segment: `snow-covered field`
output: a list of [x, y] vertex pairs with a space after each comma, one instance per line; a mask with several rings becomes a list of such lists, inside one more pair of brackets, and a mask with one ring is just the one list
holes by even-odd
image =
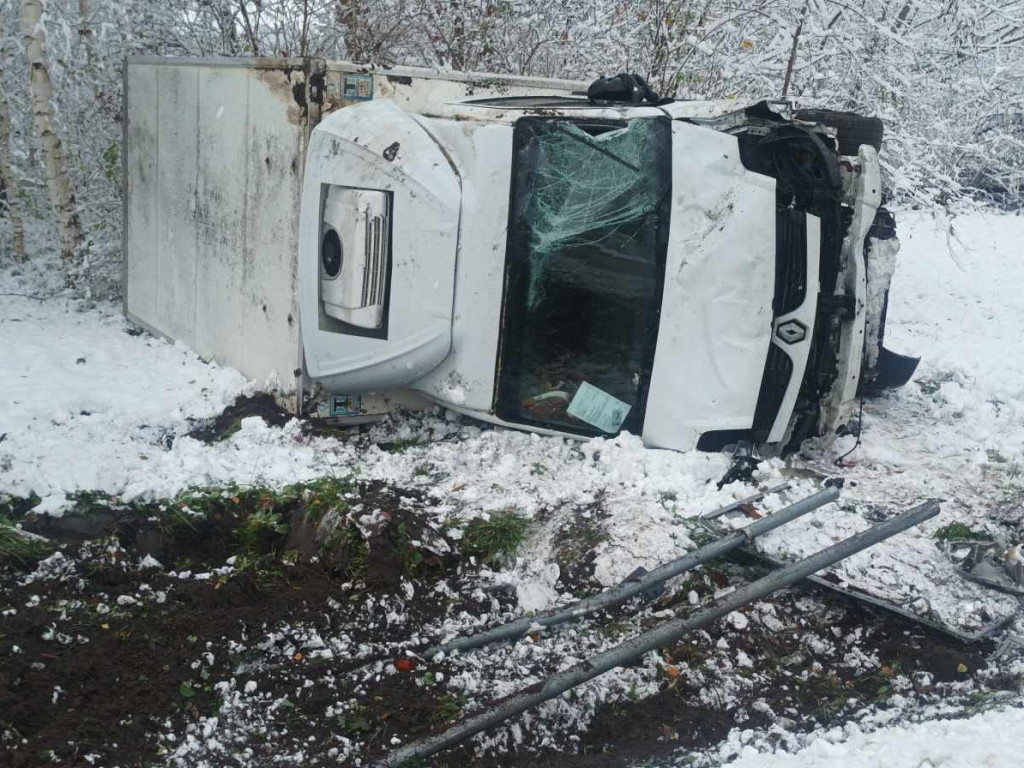
[[752, 750], [730, 765], [737, 768], [867, 768], [1001, 768], [1016, 765], [1020, 760], [1019, 729], [1024, 725], [1024, 709], [1010, 709], [978, 715], [961, 721], [931, 721], [908, 726], [896, 725], [867, 734], [857, 729], [845, 734], [823, 734], [802, 750], [791, 754], [781, 753], [767, 757]]
[[[1024, 512], [1024, 345], [1024, 262], [1015, 258], [1015, 243], [1024, 233], [1024, 218], [977, 214], [956, 219], [950, 233], [927, 217], [907, 213], [901, 217], [902, 251], [892, 289], [886, 344], [895, 351], [923, 357], [912, 384], [865, 404], [862, 444], [847, 457], [845, 503], [858, 507], [875, 504], [883, 508], [906, 506], [927, 498], [943, 499], [943, 515], [919, 531], [854, 557], [836, 569], [852, 584], [865, 586], [897, 602], [927, 599], [933, 612], [948, 624], [974, 630], [1017, 609], [1016, 600], [968, 584], [954, 575], [945, 559], [938, 557], [929, 534], [954, 520], [1020, 539]], [[824, 512], [776, 532], [765, 541], [770, 550], [804, 556], [868, 524], [859, 514], [843, 516]], [[801, 463], [834, 473], [833, 456], [846, 454], [856, 443], [852, 436], [839, 439], [834, 446], [807, 446]]]
[[[539, 520], [515, 567], [494, 575], [494, 581], [515, 585], [520, 610], [538, 610], [567, 599], [555, 588], [559, 573], [553, 557], [557, 535], [588, 507], [600, 500], [602, 537], [595, 550], [594, 578], [604, 585], [615, 584], [641, 565], [649, 568], [692, 547], [690, 517], [755, 491], [743, 483], [716, 490], [715, 482], [728, 468], [727, 456], [647, 450], [631, 435], [582, 443], [486, 428], [447, 413], [397, 419], [374, 429], [379, 439], [410, 441], [410, 447], [397, 453], [360, 441], [305, 436], [297, 422], [277, 428], [251, 417], [226, 441], [206, 444], [186, 436], [199, 420], [211, 417], [253, 386], [236, 373], [201, 360], [186, 349], [146, 335], [135, 335], [114, 306], [88, 304], [65, 297], [31, 298], [9, 294], [39, 292], [38, 280], [5, 272], [0, 283], [0, 492], [42, 497], [39, 509], [59, 514], [70, 491], [104, 491], [126, 498], [166, 498], [190, 486], [262, 484], [276, 487], [323, 476], [358, 475], [428, 492], [430, 514], [440, 523], [512, 509]], [[818, 484], [812, 473], [842, 476], [846, 481], [841, 502], [785, 527], [762, 542], [767, 552], [791, 556], [808, 554], [870, 524], [869, 518], [931, 497], [944, 500], [941, 517], [847, 561], [837, 571], [843, 579], [899, 603], [930, 606], [934, 618], [970, 631], [1020, 610], [1016, 600], [962, 581], [934, 543], [934, 530], [953, 521], [1019, 538], [1024, 497], [1024, 290], [1024, 262], [1016, 257], [1024, 237], [1024, 218], [986, 213], [968, 213], [954, 220], [952, 233], [924, 214], [906, 212], [901, 218], [902, 251], [890, 302], [887, 347], [925, 358], [911, 385], [865, 404], [862, 442], [854, 451], [854, 437], [808, 445], [798, 458], [763, 462], [754, 479], [761, 487], [791, 480], [790, 498], [809, 494]], [[796, 755], [752, 756], [780, 744], [768, 734], [735, 728], [718, 759], [740, 756], [740, 765], [1009, 766], [1015, 753], [1005, 735], [1021, 722], [1021, 710], [987, 712], [948, 728], [946, 723], [892, 724], [872, 734], [860, 732], [886, 724], [863, 722], [846, 729], [782, 742]], [[576, 702], [592, 710], [650, 681], [635, 670], [619, 670]], [[516, 647], [507, 648], [509, 679], [487, 681], [513, 690], [528, 681], [515, 674]], [[471, 694], [481, 681], [470, 661], [462, 663], [460, 686]], [[769, 496], [762, 506], [777, 509], [786, 500]], [[1020, 676], [1024, 667], [1011, 656], [1003, 660]], [[564, 702], [557, 703], [561, 721], [572, 721]], [[1024, 632], [1024, 619], [1018, 616], [1010, 631]], [[548, 649], [552, 658], [567, 651], [563, 646]], [[832, 461], [849, 452], [842, 469]]]

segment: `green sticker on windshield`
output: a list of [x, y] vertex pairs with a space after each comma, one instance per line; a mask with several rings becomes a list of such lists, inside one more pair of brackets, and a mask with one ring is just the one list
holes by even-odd
[[619, 430], [630, 410], [631, 406], [596, 387], [584, 381], [578, 389], [567, 410], [568, 414], [608, 433], [614, 433]]

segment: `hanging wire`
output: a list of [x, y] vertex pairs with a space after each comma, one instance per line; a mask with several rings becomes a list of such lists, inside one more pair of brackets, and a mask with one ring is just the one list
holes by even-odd
[[840, 468], [844, 466], [843, 461], [861, 446], [863, 429], [863, 417], [864, 399], [862, 395], [859, 399], [858, 424], [858, 430], [855, 444], [845, 453], [834, 460], [834, 465]]

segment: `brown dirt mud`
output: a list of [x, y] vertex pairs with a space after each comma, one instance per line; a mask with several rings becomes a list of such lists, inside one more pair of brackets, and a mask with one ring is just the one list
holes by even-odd
[[[351, 511], [324, 541], [330, 513], [309, 490], [272, 496], [258, 489], [197, 497], [192, 514], [155, 505], [127, 506], [109, 498], [83, 497], [76, 511], [61, 520], [26, 517], [25, 526], [52, 538], [62, 547], [48, 577], [29, 576], [35, 564], [7, 565], [0, 573], [0, 765], [26, 766], [161, 765], [179, 744], [168, 737], [220, 712], [222, 686], [243, 687], [250, 678], [265, 699], [288, 704], [264, 708], [261, 721], [237, 733], [221, 764], [271, 765], [279, 751], [303, 749], [305, 766], [339, 765], [339, 746], [355, 744], [363, 764], [400, 744], [442, 730], [462, 717], [462, 701], [434, 681], [453, 671], [448, 662], [420, 663], [365, 684], [346, 674], [387, 653], [357, 657], [308, 652], [308, 634], [345, 636], [351, 647], [419, 640], [418, 629], [449, 615], [513, 608], [510, 593], [480, 593], [478, 568], [457, 555], [455, 542], [424, 526], [426, 495], [373, 481], [332, 488]], [[430, 765], [563, 766], [625, 766], [710, 750], [736, 726], [750, 728], [782, 722], [794, 732], [847, 721], [858, 706], [886, 707], [892, 695], [941, 698], [944, 684], [971, 681], [985, 665], [986, 645], [966, 647], [887, 616], [877, 615], [831, 598], [793, 589], [743, 612], [746, 621], [719, 624], [663, 652], [663, 682], [658, 695], [604, 705], [580, 738], [544, 748], [527, 738], [517, 753], [478, 759], [470, 747], [460, 747], [426, 762]], [[687, 611], [690, 591], [702, 597], [751, 577], [751, 570], [722, 563], [692, 577], [688, 584], [657, 599], [652, 608]], [[877, 657], [881, 664], [867, 670], [847, 662], [851, 652]], [[593, 630], [615, 632], [622, 613], [598, 618]], [[431, 535], [452, 548], [440, 554], [424, 545]], [[573, 581], [587, 585], [585, 552]], [[743, 685], [754, 668], [770, 682]], [[336, 679], [333, 688], [311, 687], [310, 679]], [[400, 624], [390, 618], [399, 603], [408, 615]], [[267, 644], [283, 650], [268, 657]], [[998, 680], [976, 684], [998, 689]]]

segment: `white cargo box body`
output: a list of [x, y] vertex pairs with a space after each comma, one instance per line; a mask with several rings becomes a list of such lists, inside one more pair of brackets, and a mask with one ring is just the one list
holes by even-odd
[[268, 59], [232, 60], [129, 57], [124, 66], [124, 312], [133, 321], [158, 334], [183, 342], [201, 355], [234, 368], [260, 383], [269, 381], [285, 392], [301, 392], [304, 385], [298, 303], [298, 255], [300, 210], [305, 154], [310, 132], [324, 115], [349, 105], [386, 98], [413, 112], [427, 103], [491, 95], [517, 96], [566, 94], [585, 89], [585, 84], [561, 81], [445, 73], [412, 68], [369, 70], [355, 65], [311, 59]]

